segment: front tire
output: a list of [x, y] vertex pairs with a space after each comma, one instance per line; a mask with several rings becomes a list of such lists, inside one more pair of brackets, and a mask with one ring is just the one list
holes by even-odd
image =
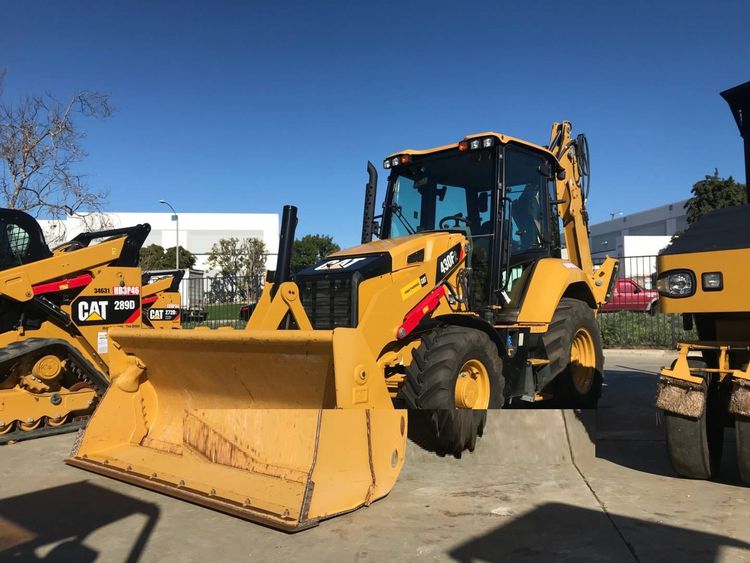
[[486, 333], [479, 330], [456, 326], [437, 327], [422, 337], [420, 346], [414, 350], [411, 364], [406, 369], [406, 379], [399, 396], [411, 411], [410, 415], [416, 424], [425, 426], [432, 439], [432, 446], [439, 455], [451, 454], [459, 458], [464, 450], [473, 451], [477, 437], [481, 435], [486, 421], [486, 409], [503, 407], [504, 380], [502, 372], [502, 361], [498, 353], [498, 349]]
[[[712, 382], [707, 389], [706, 405], [700, 418], [693, 418], [664, 410], [667, 448], [671, 464], [676, 472], [681, 476], [694, 479], [710, 479], [716, 477], [719, 470], [723, 447], [724, 428], [719, 386]], [[687, 358], [690, 368], [706, 368], [706, 362], [701, 359]]]
[[735, 422], [736, 441], [738, 462], [739, 470], [741, 478], [746, 484], [750, 485], [750, 418], [744, 417], [738, 417]]

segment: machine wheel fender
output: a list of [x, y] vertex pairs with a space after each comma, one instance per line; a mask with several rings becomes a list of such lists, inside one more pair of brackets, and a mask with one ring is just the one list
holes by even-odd
[[505, 347], [496, 329], [491, 324], [476, 316], [472, 315], [449, 314], [436, 317], [433, 321], [446, 325], [460, 326], [480, 330], [486, 333], [492, 342], [496, 344], [499, 353], [503, 358]]
[[519, 312], [518, 321], [525, 323], [547, 323], [551, 321], [561, 299], [566, 298], [576, 299], [584, 302], [593, 309], [597, 309], [597, 305], [590, 279], [581, 269], [569, 262], [553, 258], [546, 258], [539, 261], [525, 293], [524, 299]]

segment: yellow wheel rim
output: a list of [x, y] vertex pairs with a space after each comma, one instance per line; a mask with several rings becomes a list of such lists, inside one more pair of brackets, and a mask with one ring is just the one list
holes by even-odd
[[573, 339], [570, 356], [571, 376], [574, 387], [579, 394], [584, 395], [590, 391], [594, 383], [596, 368], [596, 351], [592, 335], [585, 328], [581, 328], [576, 333]]
[[31, 431], [35, 430], [40, 426], [42, 422], [42, 418], [37, 419], [31, 422], [19, 422], [18, 425], [20, 430], [27, 431]]
[[459, 372], [456, 382], [454, 396], [455, 407], [463, 409], [487, 409], [489, 405], [490, 393], [490, 378], [487, 369], [481, 361], [473, 359], [464, 363]]

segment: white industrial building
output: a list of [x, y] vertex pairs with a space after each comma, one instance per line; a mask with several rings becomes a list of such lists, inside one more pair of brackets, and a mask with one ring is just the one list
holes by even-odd
[[156, 244], [165, 248], [174, 247], [179, 240], [179, 245], [196, 255], [197, 261], [194, 268], [200, 270], [208, 270], [207, 256], [212, 246], [220, 240], [234, 237], [239, 239], [250, 238], [258, 238], [264, 242], [269, 253], [266, 264], [267, 269], [275, 270], [278, 248], [279, 226], [279, 215], [274, 213], [180, 213], [175, 222], [171, 213], [112, 212], [84, 219], [77, 217], [71, 217], [61, 221], [39, 220], [50, 247], [72, 238], [82, 231], [105, 228], [121, 228], [147, 222], [151, 227], [151, 231], [144, 245]]
[[684, 206], [687, 200], [683, 200], [673, 203], [626, 215], [617, 214], [610, 220], [590, 225], [590, 240], [592, 256], [596, 259], [603, 259], [606, 255], [622, 257], [651, 256], [658, 254], [660, 250], [666, 246], [676, 232], [684, 230], [687, 226], [687, 218]]

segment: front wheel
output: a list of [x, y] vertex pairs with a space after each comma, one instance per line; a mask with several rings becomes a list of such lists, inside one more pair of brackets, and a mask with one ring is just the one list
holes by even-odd
[[[707, 389], [706, 403], [701, 417], [693, 418], [664, 410], [665, 418], [666, 442], [670, 461], [675, 471], [681, 476], [696, 479], [712, 479], [718, 474], [723, 446], [724, 428], [720, 395], [718, 385], [710, 384]], [[703, 360], [688, 358], [690, 368], [705, 368], [706, 364]]]
[[450, 454], [459, 457], [464, 450], [473, 451], [477, 437], [481, 435], [486, 419], [486, 408], [502, 408], [504, 383], [502, 372], [502, 361], [498, 353], [498, 349], [486, 333], [479, 330], [455, 326], [446, 326], [436, 328], [423, 336], [419, 347], [414, 350], [411, 364], [406, 369], [406, 379], [399, 395], [406, 405], [414, 422], [425, 427], [431, 438], [432, 446], [439, 455]]
[[736, 440], [738, 460], [739, 470], [741, 478], [746, 484], [750, 485], [750, 418], [744, 417], [738, 417], [735, 422]]

